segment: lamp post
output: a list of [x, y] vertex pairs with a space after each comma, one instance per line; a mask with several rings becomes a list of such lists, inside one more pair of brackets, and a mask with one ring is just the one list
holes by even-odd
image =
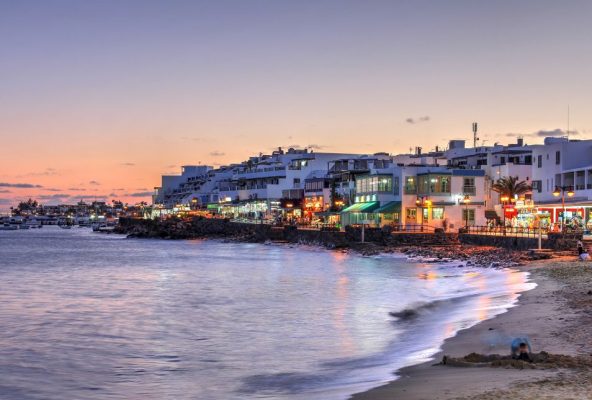
[[470, 202], [470, 198], [468, 194], [463, 197], [463, 202], [465, 205], [465, 228], [467, 231], [468, 234], [468, 219], [469, 221], [468, 214], [468, 205]]
[[561, 196], [562, 204], [561, 232], [563, 233], [564, 231], [565, 215], [566, 211], [565, 206], [565, 195], [567, 194], [568, 197], [573, 197], [575, 194], [572, 186], [556, 186], [554, 192], [553, 190], [553, 194], [556, 198], [557, 197]]
[[503, 211], [503, 234], [506, 235], [506, 212], [505, 208], [506, 204], [510, 199], [511, 198], [507, 195], [502, 195], [500, 198], [501, 203], [502, 201]]

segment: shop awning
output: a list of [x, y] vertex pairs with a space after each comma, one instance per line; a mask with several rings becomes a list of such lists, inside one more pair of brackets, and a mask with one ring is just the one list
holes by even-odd
[[376, 202], [370, 202], [356, 203], [342, 210], [342, 212], [347, 213], [370, 213], [377, 209], [379, 206], [379, 202], [374, 201]]
[[381, 207], [375, 210], [374, 213], [383, 214], [390, 214], [398, 212], [402, 211], [401, 210], [401, 201], [392, 201], [387, 203]]

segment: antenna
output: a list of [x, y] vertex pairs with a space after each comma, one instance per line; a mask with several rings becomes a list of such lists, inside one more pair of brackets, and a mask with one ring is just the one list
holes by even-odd
[[477, 142], [479, 139], [477, 136], [478, 124], [477, 122], [473, 122], [472, 124], [473, 138], [474, 143], [473, 147], [476, 148], [477, 146]]
[[567, 137], [569, 141], [570, 127], [570, 107], [568, 103], [567, 112]]

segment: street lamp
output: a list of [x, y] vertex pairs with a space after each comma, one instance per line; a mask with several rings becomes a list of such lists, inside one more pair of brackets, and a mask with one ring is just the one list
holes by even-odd
[[511, 198], [507, 195], [504, 195], [500, 197], [500, 201], [502, 202], [503, 208], [503, 226], [504, 236], [506, 233], [506, 209], [505, 211], [506, 204], [510, 199]]
[[463, 201], [465, 205], [465, 222], [466, 222], [465, 227], [468, 231], [468, 219], [469, 221], [468, 214], [468, 205], [470, 202], [470, 198], [468, 194], [463, 197]]
[[572, 186], [556, 186], [554, 192], [553, 190], [553, 194], [556, 198], [557, 197], [561, 196], [562, 204], [562, 208], [561, 229], [562, 234], [564, 232], [565, 212], [566, 214], [565, 203], [565, 195], [567, 194], [568, 197], [573, 197], [575, 194]]

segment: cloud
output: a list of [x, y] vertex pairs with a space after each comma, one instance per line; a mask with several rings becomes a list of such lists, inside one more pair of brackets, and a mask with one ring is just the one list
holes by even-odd
[[211, 156], [216, 157], [220, 157], [225, 155], [225, 153], [223, 152], [217, 151], [213, 151], [208, 154]]
[[55, 194], [48, 194], [36, 196], [39, 200], [58, 200], [63, 201], [61, 200], [69, 199], [71, 196], [69, 194], [57, 193]]
[[68, 188], [67, 190], [78, 191], [86, 191], [86, 189], [85, 188], [81, 188], [71, 187], [72, 188]]
[[430, 120], [430, 117], [428, 116], [422, 116], [424, 117], [414, 118], [410, 118], [412, 117], [406, 118], [405, 122], [409, 123], [410, 124], [415, 124], [423, 122], [426, 122]]
[[568, 134], [572, 136], [576, 136], [579, 135], [579, 132], [574, 130], [567, 131], [559, 128], [555, 128], [557, 129], [549, 130], [540, 130], [533, 133], [529, 136], [544, 137], [557, 137], [568, 136]]
[[314, 144], [310, 144], [306, 146], [307, 148], [315, 150], [321, 150], [326, 148], [329, 146]]
[[15, 201], [16, 200], [4, 198], [0, 198], [0, 205], [10, 205], [14, 203]]
[[178, 166], [176, 165], [168, 165], [164, 167], [166, 168], [164, 169], [170, 169], [175, 168]]
[[204, 138], [196, 137], [184, 136], [180, 138], [183, 140], [192, 141], [198, 142], [201, 142], [205, 140]]
[[47, 168], [43, 171], [39, 172], [33, 172], [21, 175], [19, 175], [19, 177], [32, 176], [51, 176], [60, 175], [58, 171], [54, 168]]
[[0, 193], [12, 193], [10, 190], [2, 189], [0, 189]]
[[136, 165], [135, 163], [129, 162], [125, 162], [120, 164], [123, 166], [127, 166], [131, 167]]
[[100, 183], [94, 180], [92, 180], [88, 182], [90, 183], [88, 184], [93, 185], [100, 185]]
[[122, 188], [118, 188], [114, 189], [111, 190], [115, 191], [123, 191], [126, 189]]
[[145, 197], [152, 196], [153, 192], [149, 191], [144, 191], [144, 192], [126, 193], [125, 196], [134, 197]]
[[45, 188], [44, 190], [52, 192], [58, 192], [62, 191], [62, 189], [54, 188]]
[[10, 183], [0, 182], [0, 187], [4, 187], [21, 188], [42, 188], [43, 186], [37, 184], [25, 183]]

